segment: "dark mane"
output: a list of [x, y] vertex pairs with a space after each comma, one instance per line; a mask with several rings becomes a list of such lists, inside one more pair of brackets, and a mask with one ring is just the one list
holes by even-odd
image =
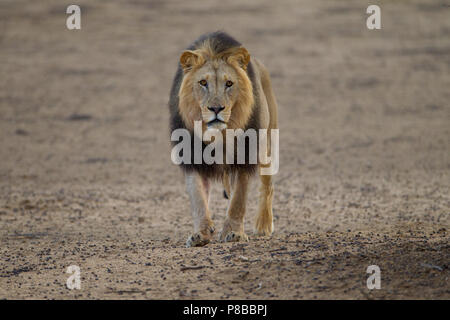
[[[220, 178], [224, 172], [233, 173], [239, 171], [244, 171], [252, 175], [256, 170], [257, 164], [237, 164], [235, 159], [235, 164], [215, 164], [209, 165], [204, 163], [200, 164], [193, 164], [194, 154], [193, 139], [195, 133], [191, 132], [191, 140], [192, 144], [191, 149], [191, 164], [181, 164], [182, 169], [188, 171], [194, 170], [205, 176], [213, 178]], [[194, 50], [200, 47], [205, 41], [209, 41], [211, 47], [215, 53], [220, 53], [231, 48], [240, 47], [242, 44], [224, 32], [220, 31], [208, 33], [201, 36], [190, 45], [186, 50]], [[170, 120], [170, 134], [176, 129], [187, 129], [179, 113], [179, 99], [178, 95], [183, 78], [183, 71], [179, 62], [177, 69], [172, 85], [169, 102]], [[243, 130], [252, 129], [258, 130], [260, 128], [259, 121], [260, 99], [259, 99], [255, 84], [256, 79], [253, 65], [251, 60], [247, 67], [247, 74], [253, 86], [254, 101], [254, 105], [251, 117], [246, 126]], [[246, 163], [249, 161], [248, 146], [246, 140]], [[172, 142], [173, 146], [180, 142]], [[203, 149], [207, 146], [203, 143]]]
[[194, 50], [199, 48], [204, 42], [209, 40], [211, 44], [211, 48], [213, 49], [215, 53], [220, 53], [234, 47], [240, 47], [242, 44], [230, 36], [226, 33], [221, 31], [215, 31], [217, 32], [208, 33], [201, 36], [190, 45], [186, 50]]

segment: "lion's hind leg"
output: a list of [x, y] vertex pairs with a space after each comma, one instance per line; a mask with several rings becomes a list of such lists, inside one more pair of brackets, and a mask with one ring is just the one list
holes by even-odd
[[272, 233], [274, 228], [273, 223], [273, 217], [272, 206], [273, 192], [272, 175], [260, 175], [261, 185], [260, 190], [259, 201], [259, 205], [257, 217], [255, 227], [255, 233], [261, 236], [270, 236]]

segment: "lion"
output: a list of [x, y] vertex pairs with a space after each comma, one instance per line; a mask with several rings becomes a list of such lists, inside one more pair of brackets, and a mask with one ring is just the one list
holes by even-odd
[[[258, 59], [251, 57], [248, 51], [236, 40], [224, 32], [218, 31], [201, 36], [181, 54], [177, 71], [172, 84], [169, 103], [171, 130], [185, 129], [194, 134], [194, 121], [201, 121], [203, 131], [216, 130], [223, 132], [227, 129], [265, 129], [269, 130], [278, 129], [277, 112], [278, 108], [271, 84], [269, 73], [263, 64]], [[226, 218], [219, 236], [219, 241], [226, 242], [248, 241], [248, 237], [244, 231], [244, 219], [250, 179], [259, 168], [266, 165], [259, 163], [229, 164], [184, 163], [180, 164], [185, 174], [186, 189], [190, 200], [194, 232], [187, 238], [186, 247], [203, 246], [209, 243], [214, 237], [215, 229], [208, 206], [211, 183], [218, 180], [223, 183], [225, 198], [230, 199]], [[255, 233], [260, 236], [270, 236], [274, 230], [272, 204], [274, 186], [271, 175], [260, 175], [261, 184], [259, 196], [259, 206], [255, 226]], [[270, 152], [270, 136], [267, 145]], [[207, 143], [202, 142], [202, 148], [206, 147]]]

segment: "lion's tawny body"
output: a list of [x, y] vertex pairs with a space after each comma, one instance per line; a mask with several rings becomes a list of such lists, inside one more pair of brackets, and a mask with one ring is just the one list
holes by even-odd
[[[214, 32], [202, 36], [183, 52], [172, 86], [169, 103], [171, 122], [171, 130], [186, 129], [193, 135], [194, 121], [202, 121], [202, 130], [222, 129], [277, 129], [277, 105], [272, 89], [269, 74], [261, 62], [249, 55], [239, 42], [223, 32]], [[258, 170], [259, 163], [231, 164], [194, 164], [194, 160], [180, 165], [185, 173], [187, 190], [190, 200], [195, 232], [187, 239], [187, 246], [199, 246], [207, 244], [212, 238], [215, 230], [208, 206], [211, 180], [221, 180], [230, 201], [226, 219], [219, 237], [221, 241], [245, 241], [249, 239], [244, 231], [244, 217], [250, 177]], [[260, 175], [261, 183], [258, 213], [254, 231], [259, 235], [270, 235], [273, 230], [272, 200], [273, 194], [272, 177], [268, 175]], [[250, 149], [246, 148], [246, 161], [249, 157]], [[270, 135], [268, 136], [268, 148], [270, 153]], [[192, 143], [192, 158], [195, 151]]]

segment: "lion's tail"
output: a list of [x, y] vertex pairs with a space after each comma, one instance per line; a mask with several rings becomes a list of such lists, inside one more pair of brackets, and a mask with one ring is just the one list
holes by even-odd
[[222, 177], [222, 181], [224, 189], [223, 193], [224, 197], [224, 198], [229, 199], [229, 198], [231, 194], [230, 182], [230, 178], [228, 174], [228, 173], [224, 172]]

